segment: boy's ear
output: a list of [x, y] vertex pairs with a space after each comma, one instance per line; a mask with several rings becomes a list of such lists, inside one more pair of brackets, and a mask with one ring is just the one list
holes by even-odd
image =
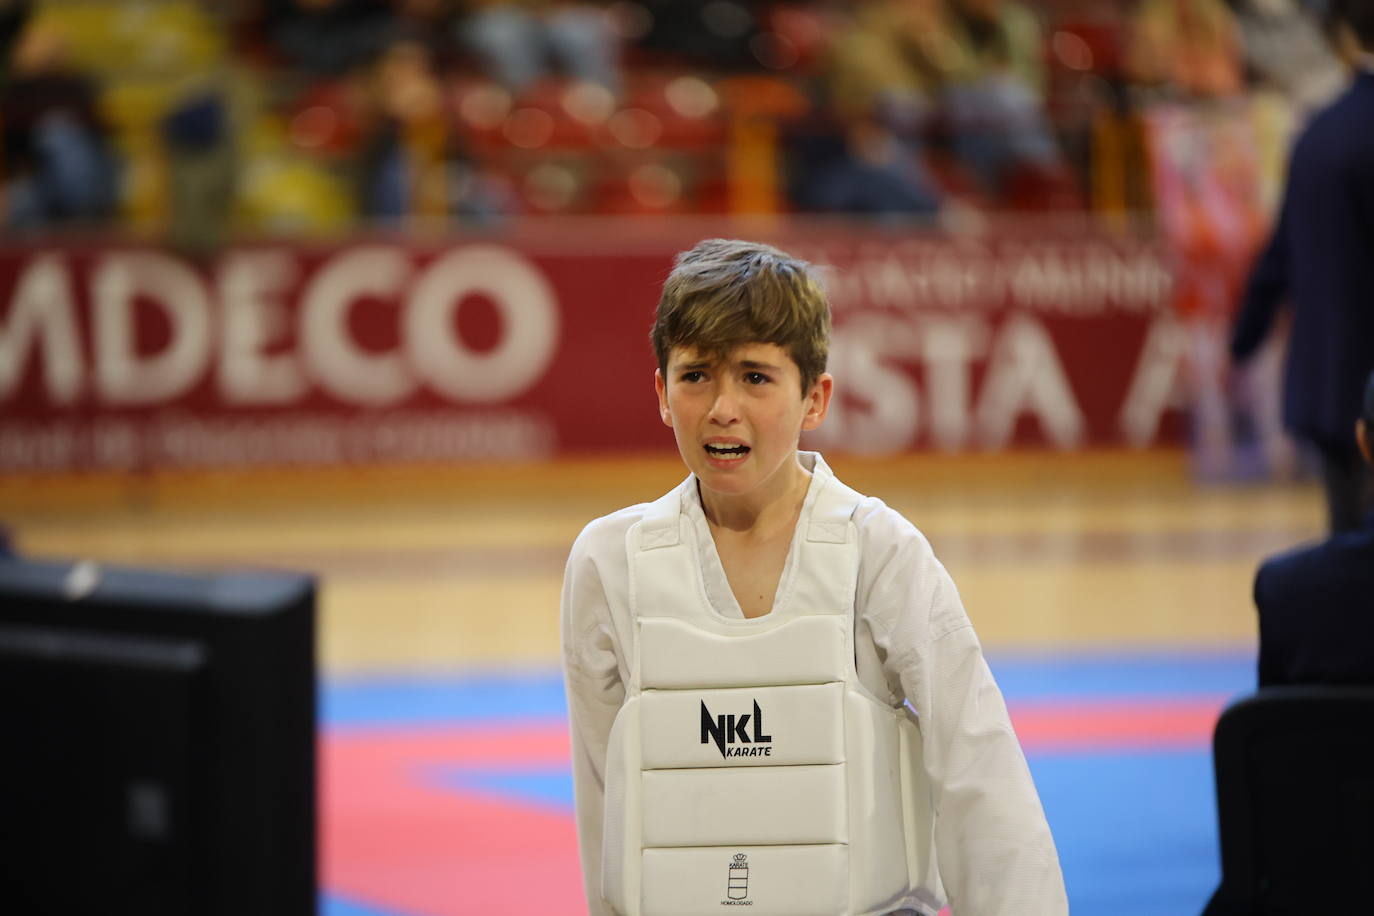
[[654, 376], [655, 391], [657, 395], [661, 420], [667, 426], [673, 428], [672, 415], [666, 397], [666, 385], [661, 369], [656, 369]]
[[801, 427], [803, 431], [809, 431], [818, 428], [826, 416], [833, 392], [833, 377], [828, 373], [822, 373], [805, 396], [806, 405]]

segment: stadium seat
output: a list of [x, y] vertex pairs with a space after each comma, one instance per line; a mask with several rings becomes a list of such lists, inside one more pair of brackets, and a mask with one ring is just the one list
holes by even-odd
[[1369, 912], [1369, 878], [1365, 870], [1374, 859], [1374, 688], [1306, 687], [1264, 689], [1231, 705], [1219, 719], [1213, 738], [1222, 867], [1222, 884], [1204, 911], [1204, 916], [1302, 916]]

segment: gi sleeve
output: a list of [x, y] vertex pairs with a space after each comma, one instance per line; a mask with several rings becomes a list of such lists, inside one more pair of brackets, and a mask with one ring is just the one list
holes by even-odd
[[890, 540], [874, 553], [877, 562], [861, 575], [859, 597], [885, 660], [889, 682], [895, 678], [920, 718], [924, 757], [935, 816], [935, 844], [940, 876], [952, 910], [960, 916], [1061, 916], [1069, 911], [1056, 849], [1027, 765], [1003, 701], [951, 578], [935, 557], [924, 537], [902, 519]]
[[619, 673], [606, 590], [588, 542], [593, 539], [586, 530], [574, 545], [565, 572], [560, 611], [562, 656], [569, 721], [576, 821], [588, 912], [592, 916], [608, 916], [611, 912], [601, 898], [601, 875], [604, 784], [608, 742], [612, 725], [624, 699], [624, 687]]

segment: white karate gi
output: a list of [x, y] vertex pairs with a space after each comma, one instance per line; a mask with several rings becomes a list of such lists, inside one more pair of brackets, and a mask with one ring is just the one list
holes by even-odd
[[[860, 550], [855, 616], [856, 663], [861, 681], [875, 696], [888, 698], [894, 706], [908, 700], [920, 717], [924, 755], [936, 817], [936, 856], [945, 893], [956, 916], [1060, 916], [1068, 911], [1057, 853], [1019, 743], [954, 584], [919, 531], [879, 500], [868, 496], [854, 513]], [[624, 652], [633, 623], [629, 604], [626, 534], [646, 508], [638, 504], [589, 523], [575, 542], [567, 565], [561, 607], [563, 656], [569, 710], [579, 843], [590, 915], [610, 914], [600, 897], [604, 776], [609, 732], [620, 707], [632, 660]], [[717, 554], [693, 476], [677, 488], [695, 534], [693, 543], [707, 595], [714, 610], [727, 618], [743, 618]], [[801, 462], [813, 475], [801, 516], [807, 517], [820, 480], [833, 474], [817, 453], [800, 452]], [[777, 593], [785, 596], [798, 546], [794, 536]]]

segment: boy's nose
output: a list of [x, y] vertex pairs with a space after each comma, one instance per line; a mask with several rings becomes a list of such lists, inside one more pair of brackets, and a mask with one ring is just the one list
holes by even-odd
[[733, 393], [726, 390], [721, 390], [716, 395], [712, 403], [712, 407], [708, 419], [718, 425], [729, 425], [739, 420], [738, 407], [738, 402]]

